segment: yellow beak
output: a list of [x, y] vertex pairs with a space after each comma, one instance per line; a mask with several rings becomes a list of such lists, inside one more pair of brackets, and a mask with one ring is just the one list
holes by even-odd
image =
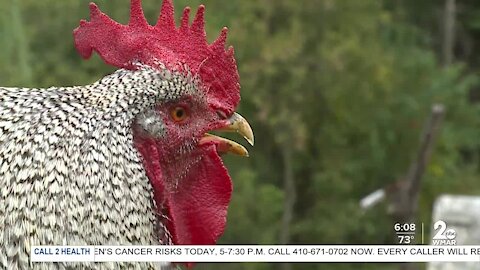
[[[254, 146], [254, 135], [251, 127], [247, 120], [238, 113], [235, 113], [228, 119], [229, 125], [214, 131], [236, 132], [243, 136], [247, 141], [250, 145]], [[248, 157], [249, 155], [247, 149], [243, 146], [235, 142], [228, 139], [207, 133], [200, 141], [200, 143], [205, 143], [209, 141], [214, 141], [217, 145], [217, 150], [221, 153], [230, 153], [241, 156]]]

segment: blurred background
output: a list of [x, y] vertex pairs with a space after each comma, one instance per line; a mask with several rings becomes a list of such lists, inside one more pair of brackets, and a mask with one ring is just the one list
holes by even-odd
[[[366, 210], [360, 208], [359, 201], [373, 191], [400, 183], [407, 178], [421, 147], [421, 137], [433, 104], [443, 104], [446, 113], [431, 148], [431, 155], [421, 176], [421, 185], [418, 191], [418, 210], [414, 215], [417, 224], [424, 222], [429, 240], [433, 202], [443, 193], [471, 195], [480, 194], [480, 80], [480, 2], [473, 0], [361, 0], [265, 0], [259, 1], [175, 0], [177, 19], [186, 4], [195, 9], [201, 3], [206, 5], [207, 34], [212, 42], [224, 25], [230, 28], [228, 43], [235, 47], [242, 88], [242, 100], [239, 111], [252, 124], [256, 137], [256, 146], [250, 150], [250, 159], [225, 158], [234, 182], [234, 193], [226, 231], [220, 242], [226, 244], [395, 244], [394, 223], [388, 203], [381, 203]], [[114, 70], [103, 63], [96, 55], [89, 61], [82, 60], [73, 47], [72, 31], [82, 18], [88, 18], [88, 0], [0, 0], [0, 85], [6, 86], [45, 87], [89, 84]], [[261, 263], [240, 264], [202, 264], [198, 269], [249, 269], [256, 270], [279, 269], [399, 269], [397, 264], [303, 264], [281, 265]], [[119, 22], [127, 23], [129, 4], [127, 0], [96, 0], [101, 9]], [[161, 0], [143, 0], [146, 17], [153, 24], [158, 16]]]

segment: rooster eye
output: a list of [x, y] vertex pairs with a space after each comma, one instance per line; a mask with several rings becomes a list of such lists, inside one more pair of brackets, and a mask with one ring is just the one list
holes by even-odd
[[186, 111], [185, 108], [178, 106], [171, 109], [170, 113], [173, 120], [177, 122], [179, 122], [184, 121], [187, 117], [188, 116]]

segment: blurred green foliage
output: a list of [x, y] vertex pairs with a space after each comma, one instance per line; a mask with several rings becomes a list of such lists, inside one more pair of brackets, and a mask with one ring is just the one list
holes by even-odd
[[[241, 244], [278, 244], [282, 226], [283, 203], [290, 190], [284, 190], [285, 167], [291, 167], [296, 193], [290, 236], [292, 244], [392, 244], [393, 221], [387, 216], [384, 203], [365, 213], [360, 210], [358, 202], [366, 194], [404, 177], [417, 148], [423, 124], [433, 103], [444, 103], [447, 114], [430, 163], [423, 179], [418, 220], [429, 226], [433, 201], [441, 193], [476, 194], [480, 193], [479, 148], [480, 128], [479, 105], [469, 100], [469, 93], [479, 85], [475, 61], [458, 61], [450, 67], [441, 67], [437, 55], [439, 39], [437, 25], [441, 1], [426, 1], [417, 8], [416, 1], [335, 0], [265, 0], [259, 1], [175, 0], [178, 18], [180, 9], [187, 5], [195, 7], [202, 3], [206, 5], [207, 33], [212, 41], [224, 25], [230, 28], [229, 43], [235, 45], [242, 86], [242, 101], [239, 110], [251, 123], [256, 135], [256, 143], [248, 160], [226, 157], [235, 188], [226, 231], [220, 243]], [[88, 61], [82, 60], [74, 50], [71, 32], [82, 18], [88, 18], [87, 1], [21, 0], [0, 0], [0, 85], [7, 86], [45, 87], [55, 85], [78, 85], [90, 83], [115, 70], [103, 64], [97, 55]], [[297, 264], [293, 269], [398, 269], [396, 265], [356, 264]], [[100, 9], [125, 24], [128, 18], [128, 1], [99, 1]], [[198, 269], [277, 269], [277, 264], [203, 264]], [[472, 31], [479, 30], [480, 7], [475, 2], [463, 1], [472, 8], [460, 23]], [[145, 11], [151, 23], [156, 20], [161, 0], [143, 0]]]

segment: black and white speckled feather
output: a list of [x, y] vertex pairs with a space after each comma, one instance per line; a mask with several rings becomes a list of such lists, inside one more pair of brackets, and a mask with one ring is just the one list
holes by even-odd
[[186, 91], [191, 91], [195, 84], [186, 76], [145, 68], [136, 71], [120, 70], [89, 86], [40, 89], [12, 88], [0, 88], [0, 242], [0, 269], [63, 269], [71, 267], [75, 269], [160, 269], [160, 264], [76, 264], [30, 263], [28, 254], [32, 245], [75, 245], [128, 244], [140, 245], [161, 244], [162, 239], [168, 242], [168, 235], [158, 218], [151, 185], [142, 166], [141, 157], [133, 145], [132, 122], [136, 117], [142, 119], [141, 126], [150, 133], [157, 133], [162, 136], [163, 129], [154, 118], [159, 117], [151, 110], [158, 102], [175, 98]]

